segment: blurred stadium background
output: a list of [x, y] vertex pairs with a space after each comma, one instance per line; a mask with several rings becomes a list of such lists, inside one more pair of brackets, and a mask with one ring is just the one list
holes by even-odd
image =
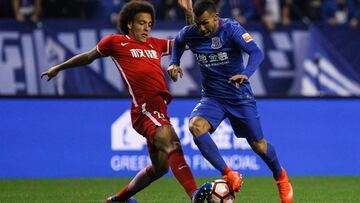
[[[52, 83], [40, 79], [40, 73], [76, 54], [93, 48], [100, 39], [108, 34], [117, 32], [115, 23], [118, 12], [126, 0], [0, 0], [0, 179], [17, 178], [29, 178], [130, 177], [149, 163], [144, 140], [131, 129], [128, 110], [130, 103], [126, 90], [111, 59], [101, 59], [87, 67], [64, 71]], [[236, 18], [249, 31], [265, 55], [264, 61], [251, 79], [252, 87], [258, 98], [258, 105], [265, 135], [276, 147], [280, 160], [291, 176], [360, 176], [360, 161], [358, 149], [360, 145], [360, 56], [359, 52], [360, 42], [360, 0], [220, 0], [216, 2], [222, 17]], [[197, 177], [215, 177], [219, 175], [199, 154], [188, 130], [188, 116], [200, 97], [199, 71], [194, 56], [188, 51], [182, 58], [184, 77], [176, 83], [168, 82], [169, 88], [175, 97], [169, 108], [173, 124], [181, 139], [187, 160]], [[241, 171], [247, 176], [269, 176], [270, 172], [261, 160], [251, 150], [245, 140], [235, 139], [228, 122], [224, 122], [213, 135], [227, 161], [233, 168]], [[171, 38], [185, 25], [182, 11], [178, 8], [176, 0], [151, 0], [157, 11], [157, 21], [152, 31], [153, 36]], [[162, 64], [165, 69], [169, 63], [169, 57], [163, 57]], [[356, 199], [338, 202], [352, 202], [360, 200]], [[307, 199], [298, 202], [312, 202]]]

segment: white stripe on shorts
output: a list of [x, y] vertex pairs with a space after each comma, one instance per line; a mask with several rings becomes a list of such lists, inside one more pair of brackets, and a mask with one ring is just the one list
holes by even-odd
[[146, 109], [146, 103], [142, 104], [142, 113], [144, 114], [151, 119], [156, 126], [162, 126], [161, 123], [160, 123], [153, 117], [151, 113], [149, 113]]

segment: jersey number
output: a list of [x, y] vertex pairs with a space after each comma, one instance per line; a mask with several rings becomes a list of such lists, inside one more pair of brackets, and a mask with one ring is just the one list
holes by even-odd
[[156, 115], [158, 116], [156, 117], [160, 118], [158, 119], [165, 118], [164, 114], [157, 111], [152, 112]]

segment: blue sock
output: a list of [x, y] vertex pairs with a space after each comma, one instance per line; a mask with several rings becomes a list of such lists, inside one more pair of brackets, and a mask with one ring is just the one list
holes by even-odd
[[274, 178], [277, 179], [281, 176], [281, 167], [276, 154], [274, 147], [269, 143], [267, 143], [267, 150], [266, 154], [261, 154], [260, 156], [264, 161], [273, 173]]
[[209, 133], [203, 133], [205, 134], [198, 136], [200, 137], [194, 137], [194, 141], [195, 143], [198, 147], [201, 153], [212, 165], [213, 166], [223, 174], [224, 174], [225, 170], [226, 165], [227, 166], [218, 149], [218, 148], [210, 136]]

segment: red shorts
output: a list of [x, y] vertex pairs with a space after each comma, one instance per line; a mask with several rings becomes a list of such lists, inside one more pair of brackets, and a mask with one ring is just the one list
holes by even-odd
[[137, 132], [145, 137], [147, 141], [149, 151], [151, 151], [153, 147], [155, 134], [156, 134], [156, 129], [161, 126], [166, 125], [171, 125], [167, 110], [167, 104], [162, 96], [154, 96], [150, 98], [144, 98], [142, 102], [140, 103], [138, 107], [132, 107], [131, 112], [131, 119], [133, 127]]

